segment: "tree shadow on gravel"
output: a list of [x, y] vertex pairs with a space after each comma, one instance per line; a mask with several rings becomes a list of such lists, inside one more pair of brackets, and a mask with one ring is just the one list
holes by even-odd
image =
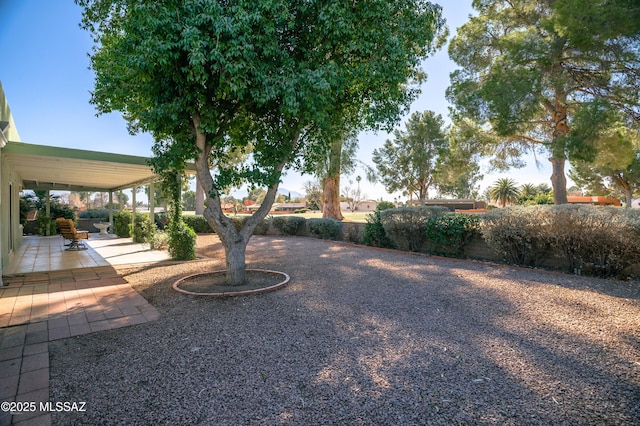
[[278, 424], [631, 424], [640, 419], [638, 320], [640, 309], [636, 298], [618, 298], [590, 290], [594, 280], [578, 278], [566, 286], [563, 277], [551, 279], [534, 271], [496, 269], [488, 266], [372, 250], [305, 238], [253, 237], [248, 249], [248, 265], [280, 270], [291, 275], [291, 285], [274, 293], [220, 300], [173, 294], [169, 282], [199, 268], [218, 267], [225, 259], [174, 265], [132, 273], [126, 278], [146, 297], [152, 295], [163, 317], [155, 322], [51, 343], [51, 399], [89, 401], [87, 413], [53, 413], [54, 424], [91, 423]]

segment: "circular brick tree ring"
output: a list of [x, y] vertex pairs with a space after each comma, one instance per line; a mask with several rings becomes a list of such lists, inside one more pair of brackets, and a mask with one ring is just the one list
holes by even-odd
[[[275, 284], [267, 284], [264, 286], [257, 285], [253, 288], [242, 290], [235, 290], [232, 286], [211, 284], [212, 291], [203, 292], [197, 291], [191, 291], [180, 287], [192, 281], [200, 279], [204, 279], [208, 276], [213, 278], [226, 275], [226, 271], [216, 271], [192, 274], [178, 280], [172, 285], [173, 289], [184, 294], [196, 296], [204, 296], [225, 297], [242, 296], [262, 293], [276, 290], [285, 286], [290, 281], [290, 277], [285, 273], [277, 271], [258, 269], [247, 269], [246, 272], [252, 274], [279, 275], [283, 280]], [[218, 289], [215, 288], [217, 285]]]

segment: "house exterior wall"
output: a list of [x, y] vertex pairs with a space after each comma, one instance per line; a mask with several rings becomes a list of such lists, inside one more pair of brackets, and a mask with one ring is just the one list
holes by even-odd
[[[0, 136], [0, 271], [4, 270], [4, 267], [8, 262], [11, 252], [17, 250], [20, 246], [22, 242], [22, 230], [20, 224], [20, 193], [23, 183], [16, 171], [2, 154], [2, 149], [5, 145], [7, 141], [21, 141], [18, 133], [7, 101], [1, 83], [0, 84], [0, 121], [8, 122], [9, 126], [4, 130]], [[2, 284], [0, 277], [0, 285]]]

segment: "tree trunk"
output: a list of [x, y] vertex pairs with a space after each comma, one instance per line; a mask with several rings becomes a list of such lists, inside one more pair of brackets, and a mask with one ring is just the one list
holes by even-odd
[[566, 94], [563, 88], [559, 86], [556, 90], [553, 121], [554, 127], [552, 136], [551, 157], [549, 160], [552, 164], [552, 172], [551, 179], [554, 195], [554, 205], [568, 204], [566, 185], [565, 167], [566, 153], [566, 146], [564, 138], [567, 136], [570, 130], [568, 125], [566, 101]]
[[196, 174], [196, 186], [195, 209], [195, 214], [199, 215], [203, 214], [204, 210], [204, 200], [205, 202], [204, 191], [200, 183], [200, 179], [199, 179]]
[[626, 203], [625, 208], [631, 208], [633, 193], [631, 185], [629, 181], [620, 173], [614, 173], [612, 177], [614, 183], [621, 188], [625, 196]]
[[231, 240], [222, 237], [221, 240], [225, 249], [226, 267], [226, 283], [229, 285], [240, 285], [246, 282], [246, 248], [248, 241], [243, 241], [243, 239]]
[[[236, 229], [232, 220], [223, 213], [220, 195], [214, 183], [209, 167], [209, 158], [212, 148], [211, 144], [207, 141], [207, 136], [199, 131], [200, 117], [196, 112], [193, 117], [193, 125], [196, 138], [196, 142], [199, 152], [196, 162], [197, 176], [204, 191], [206, 204], [203, 214], [205, 219], [218, 235], [225, 249], [226, 267], [226, 284], [231, 285], [242, 285], [246, 283], [246, 247], [256, 226], [267, 216], [274, 202], [276, 195], [281, 174], [286, 162], [284, 161], [274, 168], [275, 176], [274, 183], [269, 187], [260, 207], [244, 224], [240, 232]], [[299, 140], [299, 132], [292, 132], [291, 151], [295, 151]]]
[[339, 175], [336, 177], [327, 177], [323, 179], [323, 218], [331, 218], [340, 221], [344, 219], [340, 208], [340, 194], [339, 196], [340, 179]]
[[549, 160], [552, 164], [552, 170], [551, 181], [553, 189], [554, 204], [558, 205], [561, 204], [566, 204], [568, 203], [566, 187], [566, 179], [564, 171], [565, 163], [564, 158], [550, 158]]
[[630, 209], [631, 209], [633, 197], [632, 199], [632, 191], [630, 187], [629, 187], [624, 190], [626, 202], [625, 208]]
[[337, 138], [332, 141], [329, 154], [329, 165], [326, 176], [323, 180], [323, 218], [331, 218], [339, 221], [343, 220], [343, 216], [341, 212], [340, 203], [340, 185], [341, 163], [342, 146], [343, 142], [341, 138]]
[[423, 177], [418, 181], [419, 195], [420, 206], [425, 206], [426, 202], [426, 200], [428, 197], [428, 190], [431, 182], [427, 181], [427, 178]]

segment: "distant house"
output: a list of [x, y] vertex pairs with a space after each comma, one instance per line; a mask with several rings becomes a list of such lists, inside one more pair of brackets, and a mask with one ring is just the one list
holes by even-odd
[[[365, 200], [367, 201], [360, 202], [357, 207], [354, 211], [363, 212], [371, 212], [376, 210], [378, 202], [374, 200]], [[340, 202], [340, 207], [342, 211], [348, 212], [352, 212], [349, 202]]]
[[486, 202], [472, 199], [429, 199], [425, 201], [425, 206], [440, 206], [447, 207], [451, 211], [475, 211], [482, 210], [486, 209]]
[[568, 196], [567, 199], [569, 204], [586, 204], [602, 206], [621, 206], [620, 200], [614, 197], [594, 196]]
[[279, 211], [294, 212], [297, 210], [299, 210], [307, 208], [306, 204], [304, 203], [275, 203], [272, 207], [272, 211]]
[[223, 203], [222, 202], [221, 207], [224, 213], [235, 213], [235, 205], [232, 203]]
[[[271, 208], [271, 212], [290, 212], [292, 213], [298, 210], [307, 208], [306, 204], [302, 203], [274, 203]], [[261, 204], [254, 204], [256, 203], [246, 206], [246, 209], [251, 212], [255, 212], [260, 208]]]

